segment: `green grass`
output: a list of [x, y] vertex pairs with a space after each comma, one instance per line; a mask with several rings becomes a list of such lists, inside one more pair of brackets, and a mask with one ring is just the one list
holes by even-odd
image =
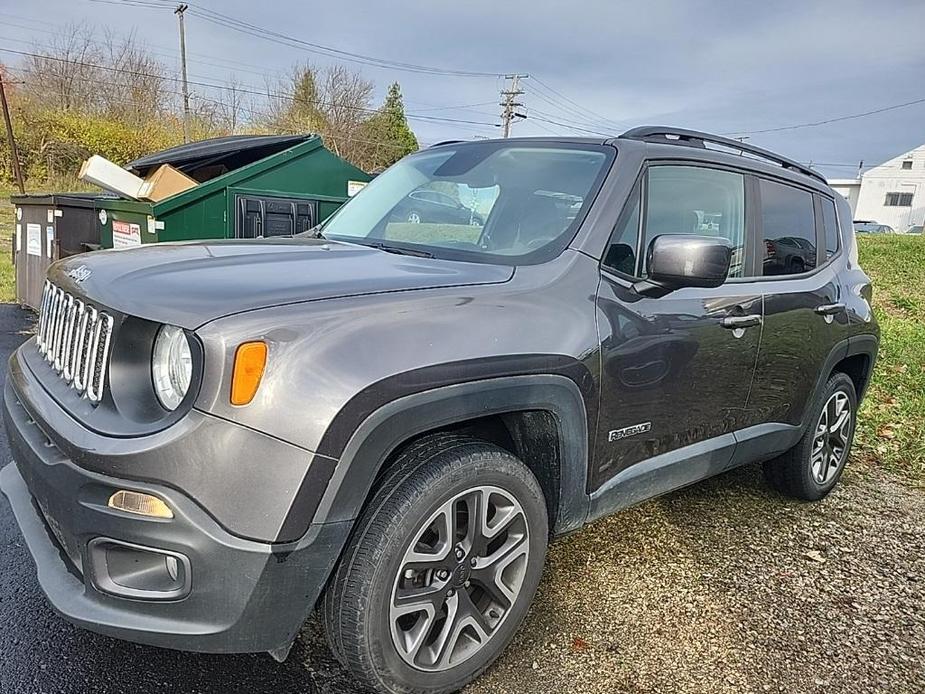
[[[904, 474], [918, 483], [925, 483], [925, 236], [866, 236], [859, 239], [861, 264], [874, 280], [874, 297], [875, 311], [882, 330], [879, 362], [866, 400], [863, 404], [857, 438], [857, 451], [870, 462]], [[15, 302], [14, 277], [10, 251], [15, 222], [9, 199], [12, 189], [0, 189], [0, 302]], [[459, 225], [394, 224], [389, 227], [389, 238], [410, 241], [432, 238], [435, 232], [441, 231], [451, 238], [464, 239]], [[480, 229], [473, 226], [472, 233], [476, 238]]]
[[925, 236], [868, 236], [859, 239], [861, 265], [873, 279], [875, 312], [882, 331], [878, 365], [867, 397], [862, 407], [857, 437], [857, 450], [869, 459], [890, 469], [901, 472], [918, 483], [925, 483]]
[[15, 302], [15, 277], [12, 262], [12, 240], [15, 228], [14, 209], [9, 200], [10, 195], [15, 193], [13, 189], [0, 186], [0, 302], [6, 303]]

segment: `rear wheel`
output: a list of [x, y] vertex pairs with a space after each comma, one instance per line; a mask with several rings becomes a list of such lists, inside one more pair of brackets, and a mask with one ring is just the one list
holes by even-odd
[[332, 649], [353, 674], [372, 688], [385, 692], [449, 692], [459, 689], [489, 666], [513, 637], [531, 602], [543, 568], [548, 532], [545, 499], [533, 474], [515, 457], [497, 446], [469, 437], [443, 434], [419, 440], [402, 454], [386, 476], [358, 524], [325, 597], [325, 623]]
[[834, 488], [842, 474], [849, 455], [856, 424], [857, 398], [852, 380], [845, 373], [836, 373], [829, 380], [820, 396], [814, 404], [812, 421], [815, 425], [808, 428], [796, 446], [780, 457], [764, 464], [765, 478], [780, 492], [803, 500], [817, 500], [822, 498]]

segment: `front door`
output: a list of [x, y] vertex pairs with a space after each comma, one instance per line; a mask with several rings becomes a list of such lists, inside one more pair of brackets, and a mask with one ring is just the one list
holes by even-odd
[[[605, 255], [597, 304], [601, 351], [601, 407], [590, 486], [595, 489], [639, 462], [695, 443], [714, 441], [750, 424], [746, 407], [761, 338], [762, 294], [751, 283], [740, 281], [747, 273], [746, 243], [745, 178], [738, 172], [704, 166], [673, 164], [650, 166], [640, 182], [637, 192], [622, 214]], [[712, 235], [729, 239], [735, 248], [729, 278], [723, 286], [711, 289], [685, 288], [658, 298], [639, 296], [630, 283], [647, 275], [644, 259], [639, 257], [655, 237], [664, 234]], [[731, 456], [733, 445], [730, 435], [717, 442]]]

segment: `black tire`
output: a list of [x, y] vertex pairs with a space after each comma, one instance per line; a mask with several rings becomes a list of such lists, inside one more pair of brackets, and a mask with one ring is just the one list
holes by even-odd
[[[394, 693], [424, 692], [430, 694], [456, 691], [482, 673], [503, 651], [519, 627], [531, 603], [542, 573], [548, 536], [548, 525], [545, 499], [536, 478], [520, 460], [495, 445], [466, 436], [439, 434], [419, 439], [400, 454], [383, 479], [359, 520], [326, 592], [323, 612], [326, 632], [334, 654], [357, 679], [375, 691]], [[458, 517], [459, 494], [481, 493], [484, 488], [501, 490], [519, 503], [517, 522], [527, 529], [517, 546], [527, 551], [525, 560], [515, 560], [520, 589], [484, 641], [470, 654], [440, 670], [421, 669], [407, 661], [408, 653], [402, 654], [393, 639], [395, 599], [407, 578], [406, 552], [417, 549], [432, 517], [449, 518], [440, 514], [448, 507], [453, 517]], [[457, 605], [462, 605], [463, 592], [480, 590], [474, 567], [471, 576], [463, 566], [477, 566], [475, 549], [458, 566], [467, 580], [464, 589], [455, 572], [450, 573], [450, 581], [434, 592], [439, 592], [452, 585], [458, 587]], [[498, 498], [489, 493], [483, 502], [489, 510]], [[431, 618], [431, 628], [436, 632], [441, 620]], [[437, 586], [438, 570], [427, 574]], [[494, 603], [489, 603], [488, 614], [495, 619]], [[487, 594], [472, 598], [485, 604]]]
[[[776, 490], [788, 496], [809, 501], [821, 500], [834, 488], [842, 475], [849, 456], [855, 430], [857, 411], [857, 396], [852, 380], [845, 373], [836, 373], [831, 376], [822, 392], [812, 405], [810, 424], [800, 441], [791, 449], [779, 457], [764, 463], [763, 468], [765, 478]], [[813, 461], [813, 450], [822, 421], [823, 410], [839, 394], [843, 394], [849, 403], [847, 442], [837, 464], [828, 465], [828, 475], [823, 482], [814, 474]]]

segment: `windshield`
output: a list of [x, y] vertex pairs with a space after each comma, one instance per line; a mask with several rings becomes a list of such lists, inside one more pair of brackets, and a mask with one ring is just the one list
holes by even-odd
[[399, 249], [426, 251], [438, 257], [505, 263], [538, 262], [557, 254], [570, 241], [605, 174], [614, 150], [605, 146], [511, 142], [490, 142], [445, 146], [406, 157], [371, 182], [323, 226], [324, 237]]

